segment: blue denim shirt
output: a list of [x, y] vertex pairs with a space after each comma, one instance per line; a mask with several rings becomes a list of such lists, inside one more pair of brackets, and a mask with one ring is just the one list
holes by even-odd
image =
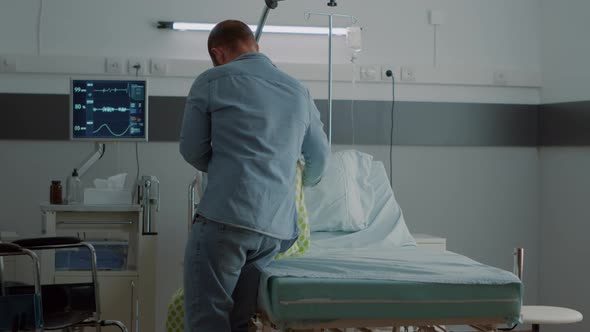
[[185, 160], [199, 170], [208, 173], [207, 187], [197, 210], [198, 214], [211, 220], [251, 230], [286, 241], [294, 238], [298, 235], [295, 204], [295, 191], [296, 163], [302, 154], [305, 160], [303, 183], [308, 186], [317, 184], [323, 174], [330, 151], [319, 113], [309, 92], [300, 82], [276, 68], [266, 56], [260, 53], [248, 53], [227, 64], [210, 69], [201, 74], [192, 85], [186, 104], [180, 140], [180, 151]]

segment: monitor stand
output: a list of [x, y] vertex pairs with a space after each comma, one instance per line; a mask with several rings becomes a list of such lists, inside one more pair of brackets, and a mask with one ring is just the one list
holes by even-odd
[[78, 168], [78, 173], [79, 177], [82, 177], [97, 161], [103, 157], [105, 150], [105, 144], [103, 143], [96, 142], [95, 145], [95, 152], [86, 159]]

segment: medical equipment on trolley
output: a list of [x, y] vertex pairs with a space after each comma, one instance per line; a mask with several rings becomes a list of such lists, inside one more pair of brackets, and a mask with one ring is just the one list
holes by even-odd
[[160, 201], [159, 181], [155, 176], [139, 174], [139, 167], [138, 142], [148, 142], [149, 99], [147, 79], [135, 77], [118, 79], [110, 78], [71, 78], [70, 82], [69, 133], [71, 141], [86, 141], [95, 142], [95, 151], [83, 162], [76, 168], [78, 178], [82, 178], [93, 165], [104, 156], [108, 143], [135, 143], [137, 165], [137, 174], [130, 186], [125, 186], [127, 174], [118, 174], [105, 179], [93, 179], [94, 187], [84, 189], [84, 196], [78, 199], [86, 205], [126, 205], [137, 204], [141, 205], [143, 210], [142, 231], [144, 235], [155, 235], [156, 216], [159, 211]]

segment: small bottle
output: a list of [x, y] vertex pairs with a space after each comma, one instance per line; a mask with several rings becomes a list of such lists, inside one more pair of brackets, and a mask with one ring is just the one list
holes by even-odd
[[53, 204], [63, 204], [62, 188], [61, 181], [57, 181], [53, 180], [55, 181], [51, 181], [50, 194], [50, 203]]
[[67, 182], [67, 189], [66, 200], [67, 204], [80, 204], [82, 200], [82, 190], [81, 181], [78, 174], [77, 169], [74, 169], [72, 173], [71, 177], [68, 177]]

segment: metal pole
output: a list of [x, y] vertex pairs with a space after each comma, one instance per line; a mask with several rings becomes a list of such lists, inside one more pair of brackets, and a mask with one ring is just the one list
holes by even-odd
[[514, 274], [521, 280], [523, 279], [524, 261], [524, 249], [522, 248], [516, 248], [514, 252]]
[[97, 260], [96, 251], [94, 247], [89, 243], [85, 242], [81, 242], [79, 246], [85, 246], [89, 251], [91, 255], [91, 272], [93, 281], [95, 301], [96, 310], [95, 315], [96, 321], [96, 331], [99, 332], [101, 331], [101, 327], [99, 323], [101, 319], [102, 314], [100, 296], [100, 292], [98, 279], [97, 266]]
[[265, 6], [257, 27], [255, 34], [255, 38], [257, 42], [259, 42], [262, 32], [263, 28], [266, 23], [267, 18], [271, 8], [267, 6]]
[[329, 106], [329, 143], [331, 146], [332, 140], [332, 93], [333, 89], [332, 85], [333, 81], [332, 55], [332, 44], [333, 22], [333, 15], [329, 15], [329, 37], [328, 35], [329, 40], [329, 80], [328, 84], [329, 88], [328, 94]]
[[151, 206], [150, 202], [151, 192], [151, 187], [152, 185], [151, 180], [145, 180], [143, 185], [144, 186], [143, 197], [143, 234], [150, 233], [152, 232], [151, 221]]
[[353, 24], [358, 21], [355, 16], [336, 14], [332, 14], [312, 12], [306, 12], [305, 17], [307, 21], [312, 15], [327, 16], [329, 19], [329, 32], [328, 36], [329, 40], [328, 47], [329, 47], [328, 66], [328, 103], [329, 101], [328, 110], [329, 111], [328, 118], [328, 140], [331, 146], [332, 140], [332, 136], [333, 98], [333, 70], [332, 57], [333, 49], [332, 51], [333, 23], [333, 17], [342, 17], [349, 18]]
[[188, 205], [189, 203], [188, 212], [188, 229], [190, 233], [195, 212], [195, 189], [198, 184], [197, 175], [196, 175], [189, 185], [188, 196]]

